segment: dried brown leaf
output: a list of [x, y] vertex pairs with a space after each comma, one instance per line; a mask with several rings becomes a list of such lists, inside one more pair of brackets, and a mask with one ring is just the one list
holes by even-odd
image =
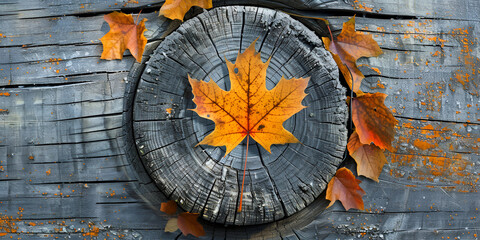
[[334, 177], [330, 181], [327, 187], [326, 194], [326, 199], [331, 201], [328, 207], [332, 206], [336, 200], [340, 201], [346, 210], [348, 210], [351, 208], [362, 210], [364, 209], [364, 205], [362, 197], [366, 192], [359, 186], [360, 180], [356, 179], [352, 172], [346, 168], [339, 168]]

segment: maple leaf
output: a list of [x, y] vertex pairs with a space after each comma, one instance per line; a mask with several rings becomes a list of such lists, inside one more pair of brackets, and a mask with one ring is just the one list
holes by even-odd
[[193, 213], [185, 212], [180, 214], [179, 214], [177, 218], [172, 218], [168, 220], [166, 225], [165, 228], [165, 232], [174, 232], [180, 229], [183, 235], [188, 236], [186, 235], [191, 234], [196, 237], [204, 236], [205, 232], [203, 227], [197, 220], [197, 219], [199, 215], [198, 213]]
[[[169, 219], [165, 227], [165, 232], [176, 232], [179, 228], [186, 237], [189, 234], [199, 237], [205, 235], [205, 232], [202, 225], [197, 221], [199, 214], [195, 213], [183, 212], [178, 215], [177, 218], [173, 218]], [[170, 215], [174, 215], [177, 210], [177, 204], [172, 200], [166, 202], [162, 202], [160, 210]]]
[[103, 45], [103, 51], [100, 58], [109, 60], [116, 59], [122, 59], [124, 51], [128, 49], [138, 62], [141, 62], [143, 53], [148, 39], [142, 34], [147, 30], [144, 22], [148, 19], [143, 19], [137, 24], [135, 23], [131, 14], [126, 14], [116, 11], [104, 16], [105, 21], [110, 25], [110, 31], [100, 39]]
[[351, 99], [352, 113], [352, 120], [355, 126], [361, 143], [366, 144], [374, 143], [374, 144], [382, 149], [386, 149], [393, 151], [391, 144], [394, 138], [395, 132], [394, 126], [399, 122], [395, 118], [392, 113], [384, 104], [387, 95], [383, 93], [366, 93]]
[[227, 65], [231, 83], [231, 91], [222, 90], [214, 81], [205, 82], [189, 78], [194, 96], [193, 100], [197, 106], [194, 110], [199, 116], [215, 121], [215, 130], [204, 138], [198, 145], [226, 146], [226, 155], [236, 147], [246, 136], [250, 136], [269, 152], [271, 144], [299, 143], [298, 139], [283, 127], [283, 122], [304, 108], [301, 102], [306, 95], [304, 91], [310, 78], [293, 78], [288, 80], [283, 77], [272, 90], [267, 90], [265, 81], [267, 69], [270, 59], [263, 63], [259, 54], [255, 50], [255, 40], [244, 52], [238, 55], [235, 65], [227, 60]]
[[213, 7], [212, 0], [166, 0], [164, 4], [162, 6], [159, 12], [159, 16], [163, 15], [167, 18], [174, 20], [174, 19], [178, 19], [182, 21], [185, 15], [192, 6], [197, 6], [206, 9], [212, 8]]
[[161, 205], [160, 211], [161, 211], [169, 215], [172, 215], [176, 213], [177, 209], [177, 205], [175, 201], [171, 200], [167, 202], [162, 202]]
[[360, 180], [356, 179], [352, 172], [348, 169], [343, 167], [343, 168], [338, 169], [334, 177], [330, 181], [327, 187], [326, 194], [326, 199], [331, 201], [327, 208], [333, 205], [336, 200], [339, 200], [347, 211], [351, 208], [362, 210], [364, 209], [364, 205], [362, 197], [366, 192], [359, 186]]
[[382, 171], [383, 166], [387, 161], [383, 152], [380, 148], [374, 145], [370, 144], [362, 144], [359, 139], [357, 132], [353, 132], [349, 139], [347, 146], [349, 152], [352, 157], [357, 163], [357, 169], [358, 175], [362, 175], [378, 182], [378, 178]]
[[189, 234], [191, 234], [196, 237], [204, 236], [205, 232], [202, 225], [197, 221], [197, 219], [199, 215], [198, 213], [194, 213], [184, 212], [180, 214], [179, 214], [177, 223], [178, 227], [185, 236]]
[[366, 35], [360, 32], [355, 31], [355, 16], [343, 24], [343, 28], [340, 34], [333, 41], [325, 37], [321, 37], [325, 44], [326, 49], [332, 53], [333, 57], [349, 86], [355, 93], [359, 92], [361, 81], [364, 77], [364, 76], [358, 68], [356, 62], [356, 60], [362, 57], [372, 57], [377, 56], [383, 53], [377, 43], [372, 37], [371, 35]]

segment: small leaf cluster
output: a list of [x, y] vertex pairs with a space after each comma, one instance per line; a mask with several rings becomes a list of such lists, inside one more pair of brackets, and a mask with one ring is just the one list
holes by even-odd
[[[360, 90], [361, 82], [365, 77], [358, 68], [356, 62], [360, 57], [377, 57], [383, 52], [371, 35], [364, 34], [355, 30], [355, 16], [343, 24], [343, 29], [335, 39], [330, 30], [330, 38], [322, 37], [325, 47], [331, 53], [352, 93], [349, 99], [352, 120], [355, 127], [348, 141], [347, 148], [350, 155], [357, 163], [357, 173], [378, 182], [378, 178], [384, 165], [387, 161], [383, 153], [384, 149], [392, 151], [392, 143], [395, 133], [395, 126], [398, 122], [390, 111], [384, 104], [387, 95], [382, 93], [365, 93]], [[364, 210], [362, 197], [365, 193], [358, 185], [361, 181], [356, 179], [352, 172], [346, 168], [340, 168], [328, 184], [326, 198], [331, 201], [330, 206], [337, 200], [341, 201], [346, 210], [353, 208]], [[329, 28], [328, 21], [324, 20]]]

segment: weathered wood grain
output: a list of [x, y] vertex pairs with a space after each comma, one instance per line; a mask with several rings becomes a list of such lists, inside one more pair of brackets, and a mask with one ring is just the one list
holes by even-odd
[[[94, 226], [99, 228], [99, 238], [150, 239], [192, 239], [178, 233], [164, 233], [163, 229], [168, 217], [155, 210], [163, 199], [147, 176], [139, 174], [127, 160], [133, 143], [123, 142], [122, 114], [130, 108], [122, 108], [127, 74], [134, 60], [128, 53], [124, 60], [105, 62], [99, 58], [102, 49], [98, 39], [109, 30], [102, 18], [103, 14], [119, 9], [148, 16], [147, 29], [156, 29], [147, 33], [149, 41], [159, 38], [170, 23], [164, 19], [153, 21], [161, 2], [144, 1], [134, 4], [118, 1], [74, 1], [2, 0], [0, 5], [0, 93], [9, 92], [10, 96], [0, 95], [0, 109], [5, 110], [0, 112], [0, 209], [5, 216], [22, 219], [16, 222], [19, 234], [8, 234], [14, 238], [59, 238], [88, 239]], [[476, 239], [479, 233], [477, 165], [479, 160], [478, 96], [474, 94], [479, 77], [471, 72], [478, 67], [478, 24], [480, 3], [476, 1], [410, 1], [371, 0], [365, 1], [214, 1], [214, 6], [239, 4], [266, 6], [293, 13], [326, 18], [333, 24], [332, 28], [336, 34], [347, 17], [357, 13], [357, 28], [373, 35], [385, 52], [381, 57], [359, 60], [365, 76], [363, 91], [382, 91], [389, 94], [386, 104], [392, 107], [400, 121], [396, 143], [397, 152], [388, 154], [389, 163], [385, 167], [378, 184], [362, 178], [362, 187], [368, 192], [364, 199], [368, 210], [364, 212], [345, 212], [338, 203], [323, 212], [327, 202], [318, 198], [303, 211], [273, 224], [248, 227], [225, 227], [204, 222], [208, 238], [221, 239], [263, 238], [268, 239], [346, 239], [362, 237], [376, 239], [459, 239]], [[327, 34], [314, 20], [301, 20], [318, 34]], [[69, 59], [72, 65], [68, 66], [57, 58]]]
[[[164, 40], [147, 63], [136, 93], [133, 114], [135, 140], [146, 169], [163, 192], [185, 209], [192, 212], [200, 212], [207, 220], [224, 224], [249, 225], [274, 221], [289, 216], [302, 209], [316, 198], [326, 187], [329, 180], [342, 160], [346, 142], [346, 114], [345, 93], [338, 80], [336, 66], [317, 37], [285, 14], [261, 8], [228, 7], [215, 9], [186, 22], [175, 32]], [[189, 109], [194, 108], [187, 75], [197, 79], [211, 79], [226, 89], [230, 89], [225, 60], [235, 61], [236, 55], [257, 38], [259, 51], [263, 53], [263, 62], [272, 57], [267, 74], [267, 88], [271, 88], [283, 77], [311, 77], [304, 105], [309, 107], [284, 124], [303, 143], [274, 147], [271, 155], [252, 141], [250, 149], [245, 182], [246, 186], [242, 213], [237, 213], [246, 143], [225, 156], [224, 149], [203, 146], [190, 150], [207, 134], [213, 130], [212, 123], [200, 118]], [[173, 109], [168, 114], [167, 108]]]

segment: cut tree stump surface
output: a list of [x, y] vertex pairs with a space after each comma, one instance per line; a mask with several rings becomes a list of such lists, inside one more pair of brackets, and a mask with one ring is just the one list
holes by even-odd
[[[337, 66], [318, 37], [304, 26], [284, 13], [258, 7], [220, 7], [187, 21], [159, 45], [144, 67], [133, 104], [133, 124], [135, 141], [146, 169], [161, 190], [171, 199], [176, 201], [187, 211], [201, 213], [206, 220], [223, 224], [250, 225], [275, 221], [291, 215], [304, 208], [320, 195], [342, 161], [347, 139], [347, 112], [345, 91], [338, 78]], [[295, 77], [311, 77], [306, 91], [308, 95], [303, 102], [306, 108], [284, 123], [284, 127], [295, 135], [302, 144], [274, 145], [269, 153], [254, 141], [250, 141], [242, 211], [237, 213], [241, 191], [243, 169], [246, 151], [246, 140], [226, 156], [224, 148], [202, 146], [194, 147], [215, 128], [213, 122], [202, 118], [188, 109], [194, 109], [193, 96], [187, 75], [195, 79], [211, 79], [224, 89], [231, 89], [226, 60], [234, 62], [239, 51], [243, 52], [257, 38], [257, 48], [265, 62], [271, 57], [266, 80], [268, 90], [273, 88], [283, 76], [288, 79]]]
[[[156, 12], [163, 3], [146, 0], [130, 3], [122, 1], [73, 1], [3, 0], [0, 7], [0, 186], [1, 232], [12, 232], [5, 237], [38, 238], [64, 238], [83, 239], [98, 234], [98, 238], [151, 239], [193, 239], [178, 233], [165, 233], [164, 228], [169, 217], [158, 211], [159, 203], [167, 200], [147, 174], [143, 174], [134, 139], [134, 129], [123, 124], [134, 120], [132, 101], [137, 91], [129, 79], [139, 79], [144, 70], [128, 52], [122, 61], [99, 60], [102, 49], [99, 39], [109, 30], [102, 16], [114, 10], [137, 13], [142, 9], [141, 18], [148, 18], [146, 36], [149, 41], [145, 59], [161, 44], [163, 34], [169, 29], [170, 21], [158, 17]], [[356, 13], [357, 29], [373, 36], [385, 53], [377, 58], [360, 59], [358, 63], [366, 78], [361, 85], [364, 92], [383, 92], [389, 95], [385, 101], [399, 121], [393, 152], [386, 152], [388, 162], [383, 169], [379, 183], [361, 177], [361, 186], [367, 193], [364, 198], [366, 211], [345, 211], [339, 202], [325, 210], [327, 203], [322, 194], [309, 205], [291, 216], [271, 223], [228, 227], [202, 220], [208, 239], [331, 239], [342, 238], [405, 239], [476, 239], [480, 233], [478, 178], [480, 137], [479, 56], [478, 40], [480, 24], [480, 1], [401, 0], [333, 1], [226, 1], [214, 1], [214, 7], [229, 5], [248, 5], [266, 7], [293, 14], [314, 18], [295, 18], [320, 36], [327, 36], [321, 22], [313, 17], [329, 19], [334, 34], [339, 32], [343, 23]], [[268, 44], [260, 47], [264, 58], [270, 53]], [[233, 61], [236, 52], [232, 51], [225, 57]], [[189, 13], [190, 18], [203, 11], [197, 9]], [[179, 107], [191, 107], [179, 100]], [[214, 153], [206, 146], [204, 154]], [[201, 128], [190, 127], [199, 133]], [[355, 168], [347, 162], [346, 167]]]

